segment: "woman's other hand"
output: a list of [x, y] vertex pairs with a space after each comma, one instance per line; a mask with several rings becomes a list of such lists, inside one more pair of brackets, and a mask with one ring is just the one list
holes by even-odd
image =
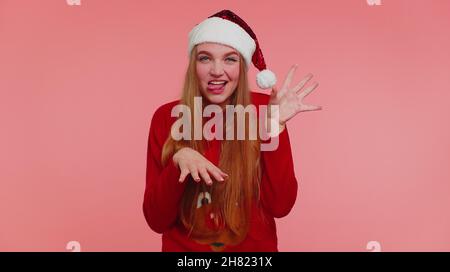
[[299, 112], [306, 111], [322, 110], [321, 106], [308, 105], [303, 103], [303, 98], [307, 96], [310, 93], [319, 85], [316, 81], [310, 86], [300, 93], [300, 91], [304, 86], [312, 77], [313, 75], [310, 73], [303, 78], [298, 84], [291, 88], [290, 86], [292, 79], [294, 73], [298, 66], [299, 65], [293, 65], [289, 71], [287, 76], [280, 90], [274, 86], [270, 98], [269, 105], [278, 105], [278, 109], [273, 112], [269, 113], [269, 118], [277, 118], [281, 129], [284, 129], [285, 123]]
[[223, 181], [229, 176], [216, 166], [197, 151], [191, 148], [187, 147], [183, 147], [175, 153], [173, 157], [173, 161], [179, 168], [181, 172], [179, 179], [180, 183], [184, 182], [187, 175], [190, 174], [196, 182], [200, 182], [200, 176], [207, 185], [212, 185], [212, 180], [211, 175], [217, 181]]

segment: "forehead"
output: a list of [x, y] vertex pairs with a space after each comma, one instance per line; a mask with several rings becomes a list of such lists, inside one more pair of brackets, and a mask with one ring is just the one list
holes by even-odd
[[196, 45], [198, 46], [197, 47], [197, 52], [209, 53], [213, 55], [222, 55], [234, 53], [238, 54], [238, 51], [234, 49], [235, 48], [229, 46], [217, 43], [207, 42]]

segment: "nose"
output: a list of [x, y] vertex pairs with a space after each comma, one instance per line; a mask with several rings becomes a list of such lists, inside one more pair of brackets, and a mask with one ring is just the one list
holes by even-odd
[[211, 75], [217, 76], [221, 76], [223, 73], [223, 67], [221, 63], [216, 61], [216, 62], [213, 63], [210, 71]]

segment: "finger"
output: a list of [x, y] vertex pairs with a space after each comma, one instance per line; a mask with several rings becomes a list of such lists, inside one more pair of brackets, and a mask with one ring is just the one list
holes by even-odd
[[184, 181], [186, 177], [189, 173], [189, 170], [188, 169], [184, 164], [180, 163], [179, 166], [180, 170], [180, 174], [179, 181], [180, 183], [184, 182]]
[[184, 168], [181, 172], [179, 180], [180, 183], [184, 182], [184, 181], [186, 177], [189, 173], [189, 170], [186, 168]]
[[322, 108], [321, 106], [309, 105], [303, 105], [301, 109], [301, 111], [310, 111], [321, 110]]
[[224, 181], [224, 178], [220, 172], [214, 167], [210, 166], [209, 168], [208, 166], [208, 171], [216, 180], [220, 181]]
[[214, 166], [220, 174], [221, 176], [225, 178], [225, 179], [229, 177], [229, 175], [228, 174], [224, 172], [219, 168], [214, 165]]
[[302, 92], [298, 94], [298, 97], [301, 99], [305, 97], [315, 89], [319, 84], [316, 82], [314, 82], [313, 85], [312, 85], [307, 88]]
[[206, 184], [210, 185], [212, 184], [212, 180], [207, 171], [206, 168], [201, 168], [200, 167], [199, 172], [202, 178], [206, 183]]
[[220, 168], [217, 168], [219, 172], [220, 172], [222, 176], [227, 177], [229, 177], [229, 175], [221, 170]]
[[191, 175], [196, 182], [198, 182], [202, 179], [200, 179], [198, 171], [196, 167], [195, 166], [191, 166], [190, 165], [189, 170], [191, 174]]
[[281, 89], [282, 90], [287, 90], [290, 85], [291, 81], [292, 81], [293, 75], [298, 66], [296, 63], [295, 65], [293, 65], [290, 69], [286, 78]]
[[305, 77], [305, 78], [300, 81], [292, 90], [293, 92], [297, 93], [313, 76], [311, 73], [308, 73]]
[[224, 177], [228, 177], [229, 175], [221, 170], [221, 169], [211, 162], [209, 160], [208, 163], [207, 167], [206, 167], [208, 171], [211, 169], [216, 171], [221, 175]]

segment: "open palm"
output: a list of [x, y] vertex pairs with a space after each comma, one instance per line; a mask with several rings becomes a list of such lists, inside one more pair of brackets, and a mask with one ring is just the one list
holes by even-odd
[[278, 118], [280, 125], [283, 125], [298, 113], [304, 111], [309, 111], [320, 110], [323, 108], [320, 106], [308, 105], [303, 103], [303, 98], [307, 96], [310, 93], [319, 85], [316, 81], [313, 85], [307, 88], [301, 92], [300, 91], [308, 81], [312, 78], [313, 74], [309, 74], [304, 78], [295, 86], [291, 88], [289, 87], [291, 83], [294, 73], [298, 66], [299, 65], [293, 65], [289, 71], [287, 76], [280, 90], [279, 90], [274, 86], [272, 90], [271, 96], [269, 101], [269, 105], [278, 105], [275, 109], [269, 112], [269, 118]]

